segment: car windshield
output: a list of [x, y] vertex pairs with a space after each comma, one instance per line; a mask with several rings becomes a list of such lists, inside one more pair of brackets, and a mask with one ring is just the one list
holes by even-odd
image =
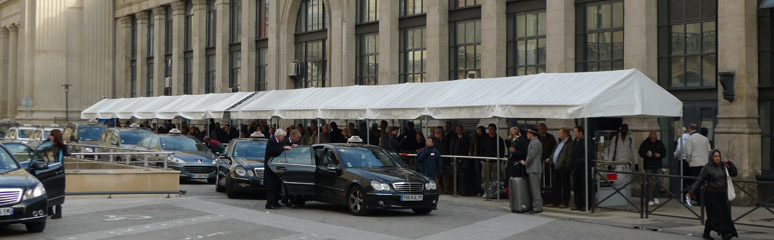
[[362, 168], [385, 167], [400, 167], [402, 166], [394, 155], [389, 152], [379, 148], [348, 148], [340, 148], [337, 150], [345, 165], [350, 168]]
[[97, 141], [100, 139], [101, 135], [105, 129], [105, 127], [99, 126], [81, 126], [78, 130], [78, 140], [81, 141]]
[[20, 129], [18, 138], [28, 138], [33, 134], [35, 130], [33, 129]]
[[233, 153], [233, 157], [236, 158], [254, 159], [263, 160], [265, 156], [266, 146], [266, 141], [241, 141], [236, 143], [235, 148]]
[[131, 130], [127, 130], [129, 131], [121, 131], [120, 134], [120, 138], [121, 144], [124, 144], [135, 145], [145, 137], [153, 135], [153, 133], [149, 131]]
[[2, 149], [0, 149], [0, 173], [3, 173], [12, 171], [21, 168], [18, 164], [11, 156], [8, 152]]
[[192, 139], [187, 137], [160, 137], [161, 149], [168, 151], [205, 151], [206, 148], [203, 145]]
[[31, 156], [31, 149], [27, 146], [22, 144], [14, 143], [8, 143], [4, 145], [9, 152], [20, 162], [26, 162], [30, 160]]

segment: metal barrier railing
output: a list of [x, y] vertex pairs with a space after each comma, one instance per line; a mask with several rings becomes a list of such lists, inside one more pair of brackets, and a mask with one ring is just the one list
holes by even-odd
[[[697, 214], [684, 200], [683, 202], [684, 196], [683, 190], [678, 193], [673, 193], [663, 185], [660, 181], [653, 180], [658, 177], [666, 177], [672, 179], [672, 178], [684, 180], [687, 179], [698, 179], [697, 177], [689, 176], [654, 174], [644, 174], [646, 180], [642, 182], [641, 188], [646, 189], [647, 185], [651, 183], [651, 179], [654, 182], [659, 190], [664, 190], [670, 195], [668, 199], [662, 203], [658, 204], [651, 210], [649, 204], [644, 204], [645, 209], [644, 212], [646, 220], [650, 215], [680, 218], [698, 220], [703, 224], [705, 220], [704, 204], [700, 204], [700, 210]], [[673, 215], [661, 213], [654, 213], [659, 209], [665, 206], [671, 201], [675, 201], [681, 205], [681, 207], [686, 209], [695, 217], [686, 217], [677, 215]], [[643, 191], [643, 198], [648, 199], [652, 193]], [[699, 202], [704, 202], [703, 194], [699, 194], [701, 198]]]
[[[754, 224], [742, 223], [738, 221], [747, 216], [760, 208], [763, 208], [769, 212], [774, 216], [774, 211], [772, 211], [772, 207], [774, 207], [774, 195], [770, 196], [763, 200], [760, 199], [760, 195], [756, 196], [747, 191], [743, 184], [753, 184], [757, 185], [761, 184], [766, 185], [768, 189], [774, 187], [774, 182], [751, 181], [745, 180], [732, 180], [733, 183], [736, 189], [740, 189], [742, 193], [743, 193], [751, 197], [755, 202], [754, 207], [737, 218], [732, 221], [737, 224], [750, 226], [763, 227], [772, 227]], [[760, 190], [760, 187], [757, 188]], [[739, 197], [739, 195], [736, 196]]]
[[[507, 158], [486, 157], [476, 156], [472, 156], [450, 155], [442, 155], [441, 158], [451, 158], [453, 162], [452, 166], [453, 172], [452, 183], [453, 181], [453, 196], [458, 196], [457, 190], [458, 188], [457, 183], [458, 185], [457, 177], [458, 179], [458, 170], [457, 168], [459, 160], [485, 160], [486, 162], [493, 161], [506, 161], [507, 163]], [[501, 174], [501, 170], [506, 170], [500, 167], [501, 164], [496, 164], [497, 179], [495, 180], [500, 183], [500, 176], [503, 176], [505, 174]], [[416, 158], [417, 154], [402, 153], [399, 155], [406, 157], [412, 157]], [[500, 194], [496, 194], [496, 200], [499, 201], [500, 199]]]
[[177, 191], [108, 191], [86, 192], [68, 192], [64, 195], [71, 196], [77, 196], [100, 195], [108, 195], [108, 199], [112, 199], [112, 195], [136, 195], [153, 194], [157, 194], [162, 195], [166, 194], [167, 195], [166, 199], [171, 197], [169, 196], [175, 194], [179, 196], [185, 196], [187, 192], [186, 190], [181, 190]]
[[[171, 152], [159, 151], [152, 151], [120, 148], [114, 147], [98, 146], [75, 144], [68, 144], [70, 145], [79, 147], [80, 152], [70, 153], [74, 156], [76, 168], [74, 172], [80, 171], [80, 167], [81, 159], [86, 159], [87, 156], [92, 156], [94, 161], [100, 161], [105, 160], [100, 158], [100, 156], [107, 156], [106, 162], [129, 165], [136, 165], [136, 163], [142, 164], [146, 171], [150, 171], [151, 163], [158, 163], [154, 165], [163, 169], [168, 169], [168, 156], [174, 153]], [[125, 156], [125, 161], [115, 161], [117, 156]], [[142, 156], [142, 162], [131, 160], [136, 156]], [[151, 155], [160, 158], [163, 160], [150, 160]], [[87, 148], [93, 149], [92, 152], [84, 152], [82, 151]], [[97, 149], [105, 149], [110, 151], [108, 152], [102, 152]]]

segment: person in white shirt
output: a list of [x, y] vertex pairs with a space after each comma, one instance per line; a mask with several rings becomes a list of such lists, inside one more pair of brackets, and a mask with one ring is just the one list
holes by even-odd
[[[638, 164], [639, 160], [637, 146], [629, 129], [627, 124], [622, 124], [617, 135], [613, 139], [613, 152], [613, 161], [622, 165], [615, 165], [615, 171], [628, 172], [634, 170], [638, 170]], [[630, 176], [623, 174], [619, 174], [618, 181], [614, 182], [617, 187], [624, 187], [630, 178]], [[634, 164], [634, 169], [631, 168]]]
[[[686, 159], [689, 165], [688, 176], [698, 177], [702, 170], [703, 166], [707, 164], [709, 159], [709, 154], [711, 150], [709, 139], [698, 132], [698, 126], [694, 123], [689, 126], [690, 135], [685, 144]], [[694, 184], [695, 180], [693, 179], [685, 179], [684, 182], [688, 185]], [[697, 192], [696, 197], [697, 203], [701, 198], [699, 192]]]

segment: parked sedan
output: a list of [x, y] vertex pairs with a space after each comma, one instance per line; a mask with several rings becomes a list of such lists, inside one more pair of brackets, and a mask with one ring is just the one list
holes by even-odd
[[258, 137], [248, 139], [243, 138], [231, 140], [221, 157], [216, 161], [217, 169], [216, 191], [221, 192], [225, 192], [229, 198], [238, 198], [242, 193], [249, 192], [265, 191], [264, 184], [264, 157], [267, 139]]
[[[137, 128], [109, 128], [104, 131], [101, 136], [98, 144], [102, 147], [114, 147], [126, 149], [136, 149], [138, 143], [143, 139], [149, 136], [155, 135], [151, 131], [143, 129]], [[122, 161], [120, 157], [116, 157], [115, 161]]]
[[84, 146], [78, 146], [70, 145], [73, 152], [78, 152], [91, 153], [95, 151], [96, 146], [98, 146], [100, 138], [107, 127], [100, 125], [95, 121], [91, 121], [87, 124], [68, 123], [63, 132], [63, 138], [71, 143], [76, 143]]
[[4, 120], [0, 120], [0, 139], [5, 138], [5, 135], [9, 128], [10, 129], [12, 127], [18, 127], [19, 125], [17, 122], [8, 120], [6, 119], [2, 119]]
[[268, 165], [284, 182], [284, 186], [294, 205], [303, 205], [306, 200], [313, 200], [346, 206], [353, 215], [366, 215], [370, 211], [376, 209], [412, 209], [415, 213], [425, 215], [436, 209], [439, 194], [435, 182], [422, 174], [409, 170], [403, 166], [397, 154], [377, 146], [357, 144], [325, 144], [310, 146], [302, 146], [286, 151], [281, 155], [271, 159]]
[[25, 126], [13, 127], [9, 128], [6, 132], [5, 137], [3, 142], [13, 142], [18, 143], [29, 144], [31, 140], [30, 139], [37, 127], [32, 126], [28, 124], [23, 125]]
[[[167, 134], [151, 135], [145, 138], [138, 143], [138, 147], [148, 150], [157, 151], [173, 152], [173, 154], [166, 156], [169, 168], [180, 171], [180, 179], [206, 179], [210, 183], [214, 183], [216, 179], [215, 162], [215, 157], [211, 151], [207, 148], [197, 139], [193, 137], [180, 134], [176, 129], [173, 129], [174, 133]], [[159, 157], [151, 156], [149, 160], [157, 162], [162, 162], [165, 160]]]

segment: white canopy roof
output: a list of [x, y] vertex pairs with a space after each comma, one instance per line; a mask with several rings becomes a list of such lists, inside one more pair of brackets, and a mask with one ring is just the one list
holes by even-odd
[[179, 116], [190, 119], [223, 118], [223, 111], [230, 111], [233, 119], [264, 119], [275, 117], [290, 119], [414, 119], [424, 116], [440, 119], [475, 119], [499, 117], [504, 118], [536, 118], [569, 119], [601, 117], [680, 117], [682, 113], [682, 102], [636, 69], [617, 71], [580, 73], [551, 73], [523, 76], [486, 79], [473, 79], [425, 83], [413, 83], [390, 85], [295, 89], [260, 92], [173, 96], [125, 99], [105, 99], [82, 112], [82, 118], [150, 118], [169, 119]]

